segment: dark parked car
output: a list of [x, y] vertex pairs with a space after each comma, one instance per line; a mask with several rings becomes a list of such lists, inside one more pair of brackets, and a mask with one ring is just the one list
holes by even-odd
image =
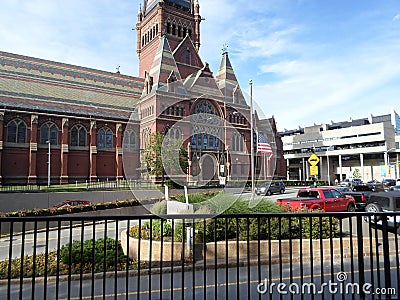
[[396, 180], [394, 179], [384, 179], [382, 182], [383, 185], [388, 186], [395, 186], [396, 184]]
[[397, 186], [393, 186], [389, 189], [392, 191], [400, 191], [400, 185], [395, 185]]
[[57, 205], [50, 207], [50, 210], [55, 210], [61, 208], [63, 208], [71, 206], [79, 206], [90, 205], [91, 203], [90, 201], [84, 200], [66, 200], [61, 203]]
[[285, 191], [285, 183], [280, 181], [281, 182], [269, 182], [265, 183], [261, 186], [256, 188], [256, 194], [259, 195], [270, 195], [274, 193], [279, 193], [283, 194]]
[[[392, 213], [400, 213], [400, 191], [390, 191], [388, 192], [383, 192], [371, 194], [366, 206], [365, 209], [366, 212], [375, 213], [383, 212]], [[400, 215], [388, 215], [387, 218], [387, 223], [389, 228], [399, 229], [400, 223]], [[369, 217], [365, 217], [366, 221], [370, 221], [378, 225], [382, 225], [382, 220], [380, 216], [374, 216]]]

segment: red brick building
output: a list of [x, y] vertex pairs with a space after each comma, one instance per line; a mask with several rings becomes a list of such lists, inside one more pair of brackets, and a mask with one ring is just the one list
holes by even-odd
[[[227, 51], [223, 54], [220, 66], [215, 76], [207, 63], [203, 62], [198, 53], [200, 46], [200, 7], [198, 1], [188, 0], [145, 0], [138, 13], [137, 34], [137, 51], [139, 59], [139, 78], [8, 53], [0, 52], [0, 179], [2, 184], [21, 183], [47, 183], [48, 149], [50, 140], [52, 183], [100, 180], [122, 178], [129, 173], [129, 177], [140, 177], [140, 150], [144, 149], [151, 133], [158, 132], [184, 139], [189, 151], [189, 176], [202, 180], [215, 180], [222, 175], [232, 179], [249, 178], [250, 124], [250, 110], [244, 98], [229, 59]], [[257, 172], [272, 176], [275, 162], [271, 160], [267, 173], [261, 155], [257, 160]], [[276, 138], [275, 120], [268, 122], [269, 140]], [[277, 142], [278, 149], [274, 156], [280, 166], [281, 142]], [[124, 150], [130, 155], [128, 159], [122, 159]], [[279, 176], [285, 176], [286, 172], [279, 167]], [[200, 119], [204, 115], [216, 116], [206, 119]]]

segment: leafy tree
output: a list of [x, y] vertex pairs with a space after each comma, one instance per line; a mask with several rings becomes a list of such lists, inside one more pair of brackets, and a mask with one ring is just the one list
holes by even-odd
[[361, 178], [360, 170], [357, 168], [353, 171], [353, 178], [359, 179], [360, 178]]
[[[151, 135], [144, 152], [144, 157], [145, 167], [149, 175], [159, 177], [170, 174], [175, 175], [183, 171], [185, 173], [188, 166], [187, 155], [187, 151], [185, 147], [183, 147], [181, 139], [175, 139], [169, 138], [165, 141], [165, 136], [158, 132]], [[176, 160], [177, 157], [178, 163]]]

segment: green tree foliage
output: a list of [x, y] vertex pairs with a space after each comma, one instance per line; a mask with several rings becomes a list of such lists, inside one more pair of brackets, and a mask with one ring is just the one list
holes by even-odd
[[360, 173], [360, 171], [357, 167], [353, 172], [353, 178], [354, 178], [358, 179], [362, 177]]
[[[187, 151], [185, 147], [183, 147], [181, 139], [175, 139], [169, 138], [165, 141], [165, 136], [158, 132], [151, 135], [148, 143], [144, 151], [144, 155], [145, 169], [149, 175], [160, 177], [166, 174], [178, 174], [181, 172], [186, 172], [188, 166]], [[180, 161], [176, 162], [176, 157]]]

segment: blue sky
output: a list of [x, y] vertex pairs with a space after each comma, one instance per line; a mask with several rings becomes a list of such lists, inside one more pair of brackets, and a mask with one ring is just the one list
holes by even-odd
[[[230, 58], [243, 90], [248, 91], [249, 78], [254, 81], [254, 99], [266, 116], [275, 115], [279, 130], [290, 129], [308, 125], [366, 117], [371, 113], [375, 115], [390, 113], [392, 109], [400, 112], [400, 0], [377, 1], [373, 0], [253, 0], [200, 0], [201, 14], [205, 19], [201, 26], [201, 55], [204, 61], [210, 63], [211, 69], [216, 73], [221, 57], [221, 49], [226, 42], [229, 46]], [[2, 0], [0, 15], [0, 50], [113, 72], [120, 66], [121, 73], [136, 76], [138, 72], [138, 62], [136, 52], [136, 32], [132, 30], [136, 24], [139, 0]]]

